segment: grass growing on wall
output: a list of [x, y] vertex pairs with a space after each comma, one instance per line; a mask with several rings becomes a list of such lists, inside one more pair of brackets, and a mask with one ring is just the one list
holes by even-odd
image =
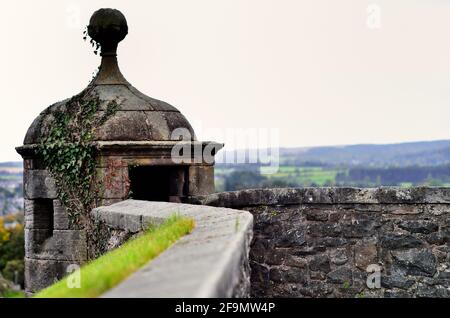
[[[191, 232], [194, 227], [194, 220], [185, 218], [174, 216], [158, 227], [149, 229], [142, 235], [134, 239], [127, 242], [120, 247], [83, 266], [80, 270], [69, 275], [64, 279], [45, 289], [34, 296], [36, 298], [91, 298], [99, 296], [118, 284], [123, 280], [153, 259], [183, 236]], [[73, 287], [77, 280], [79, 276], [79, 288], [69, 288], [69, 286]]]
[[11, 291], [7, 291], [1, 296], [4, 298], [25, 298], [25, 294], [23, 292], [19, 291], [9, 290]]

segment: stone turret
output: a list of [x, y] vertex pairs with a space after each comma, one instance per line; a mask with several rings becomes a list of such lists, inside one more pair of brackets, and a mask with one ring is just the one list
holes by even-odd
[[[26, 289], [33, 293], [65, 275], [68, 265], [84, 263], [91, 255], [82, 217], [66, 206], [76, 201], [73, 191], [84, 197], [89, 192], [93, 197], [92, 201], [80, 203], [85, 208], [111, 204], [131, 197], [140, 200], [182, 202], [189, 196], [206, 195], [214, 192], [214, 156], [223, 144], [197, 141], [192, 127], [179, 110], [165, 102], [147, 96], [136, 89], [125, 79], [118, 67], [117, 52], [118, 43], [124, 39], [128, 32], [127, 21], [120, 11], [112, 9], [101, 9], [92, 14], [87, 33], [101, 49], [102, 59], [98, 74], [80, 94], [52, 105], [43, 111], [34, 121], [26, 134], [23, 146], [16, 148], [24, 160], [24, 187], [26, 222], [26, 274]], [[88, 192], [81, 187], [83, 181], [77, 180], [87, 171], [91, 172]], [[93, 160], [92, 166], [87, 160]]]

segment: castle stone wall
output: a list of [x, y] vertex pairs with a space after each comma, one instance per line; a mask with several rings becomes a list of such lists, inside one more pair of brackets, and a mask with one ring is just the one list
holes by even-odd
[[450, 189], [436, 188], [417, 188], [407, 189], [389, 188], [367, 189], [343, 188], [305, 188], [301, 189], [273, 189], [247, 190], [214, 194], [202, 197], [190, 198], [193, 203], [247, 210], [254, 215], [254, 235], [250, 255], [252, 296], [263, 297], [450, 297]]
[[72, 265], [83, 265], [87, 260], [87, 250], [86, 233], [82, 230], [75, 230], [70, 228], [68, 214], [57, 198], [56, 183], [48, 171], [42, 169], [40, 161], [35, 159], [26, 159], [24, 167], [24, 199], [25, 221], [25, 289], [27, 293], [33, 293], [46, 287], [65, 276]]
[[248, 297], [250, 293], [250, 279], [249, 252], [253, 231], [253, 217], [249, 212], [224, 208], [162, 202], [154, 202], [134, 200], [127, 200], [113, 205], [94, 209], [92, 213], [97, 220], [101, 221], [114, 232], [109, 238], [109, 242], [116, 241], [120, 243], [123, 237], [120, 233], [136, 234], [150, 226], [160, 224], [175, 213], [192, 219], [196, 222], [192, 233], [183, 237], [160, 255], [121, 283], [101, 296], [106, 298], [149, 297]]

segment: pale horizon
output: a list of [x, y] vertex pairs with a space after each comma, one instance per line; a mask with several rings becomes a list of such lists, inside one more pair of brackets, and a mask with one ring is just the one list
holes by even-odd
[[[199, 139], [226, 142], [215, 132], [233, 128], [277, 128], [280, 133], [280, 146], [284, 148], [365, 144], [387, 144], [450, 139], [450, 40], [450, 3], [439, 0], [388, 0], [372, 1], [350, 0], [337, 1], [329, 0], [282, 1], [268, 0], [193, 0], [188, 2], [180, 0], [137, 2], [111, 1], [28, 1], [5, 2], [0, 25], [4, 31], [3, 42], [4, 48], [0, 51], [2, 98], [0, 122], [1, 161], [21, 161], [14, 148], [21, 145], [26, 132], [34, 118], [49, 105], [78, 93], [87, 85], [99, 63], [99, 58], [82, 38], [82, 32], [92, 13], [103, 6], [117, 8], [125, 14], [129, 25], [129, 36], [119, 45], [118, 58], [123, 74], [136, 87], [149, 96], [166, 101], [179, 109], [193, 125]], [[376, 4], [381, 10], [379, 29], [367, 26], [369, 4]]]

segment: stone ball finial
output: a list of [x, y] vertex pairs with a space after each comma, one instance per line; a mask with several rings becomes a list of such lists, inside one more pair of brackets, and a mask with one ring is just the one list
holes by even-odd
[[103, 8], [94, 12], [90, 20], [88, 27], [88, 33], [91, 38], [101, 45], [102, 55], [109, 54], [116, 54], [117, 47], [118, 43], [124, 39], [128, 32], [128, 25], [125, 17], [119, 10], [108, 8]]

